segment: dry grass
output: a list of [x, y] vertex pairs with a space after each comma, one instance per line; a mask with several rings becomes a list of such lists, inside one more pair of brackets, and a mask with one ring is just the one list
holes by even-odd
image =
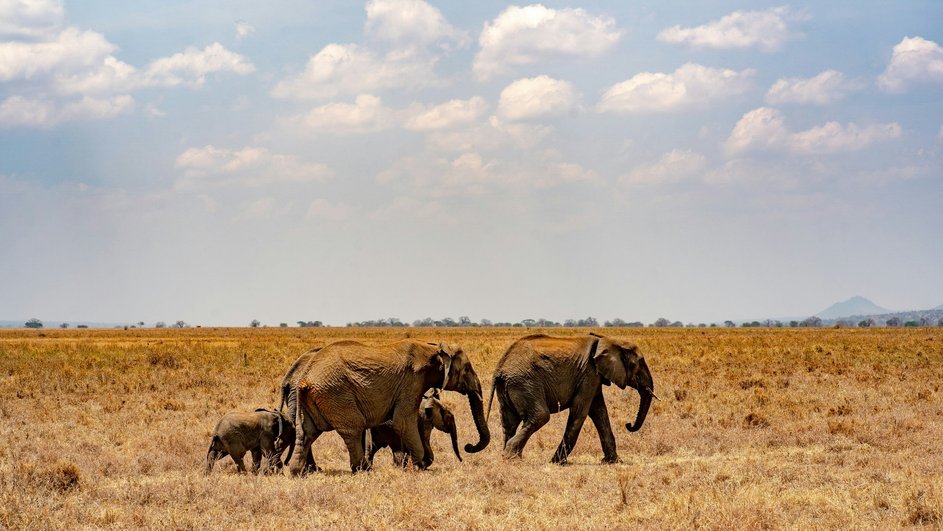
[[[589, 421], [566, 468], [548, 464], [561, 435], [566, 415], [558, 415], [530, 441], [521, 462], [502, 462], [498, 416], [491, 413], [492, 446], [458, 464], [448, 449], [447, 435], [433, 435], [438, 458], [429, 472], [394, 469], [388, 451], [378, 455], [376, 471], [351, 476], [343, 443], [336, 434], [325, 434], [314, 446], [323, 473], [308, 478], [238, 476], [227, 458], [209, 478], [200, 475], [212, 428], [225, 411], [277, 405], [276, 388], [284, 369], [305, 349], [345, 337], [380, 343], [409, 336], [462, 343], [485, 381], [501, 353], [524, 329], [192, 329], [188, 330], [88, 330], [0, 331], [0, 528], [71, 528], [80, 527], [239, 528], [336, 527], [355, 528], [605, 528], [641, 525], [647, 528], [872, 528], [943, 525], [943, 457], [939, 451], [943, 427], [943, 329], [768, 330], [609, 330], [639, 343], [651, 366], [661, 401], [655, 403], [643, 431], [630, 435], [621, 426], [633, 419], [638, 397], [607, 388], [606, 393], [623, 465], [600, 465], [601, 449]], [[477, 438], [465, 401], [458, 395], [444, 397], [457, 415], [462, 443]]]

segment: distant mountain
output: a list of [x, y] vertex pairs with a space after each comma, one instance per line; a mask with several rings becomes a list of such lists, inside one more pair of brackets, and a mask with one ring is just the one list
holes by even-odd
[[940, 305], [931, 309], [935, 310], [943, 310], [943, 304]]
[[861, 296], [856, 296], [845, 301], [834, 304], [815, 315], [823, 319], [834, 319], [842, 317], [872, 315], [887, 314], [891, 313], [891, 310], [878, 306], [871, 301]]

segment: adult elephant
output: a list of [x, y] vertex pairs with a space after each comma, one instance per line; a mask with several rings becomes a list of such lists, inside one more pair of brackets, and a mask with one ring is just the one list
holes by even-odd
[[530, 436], [548, 422], [551, 414], [570, 409], [564, 436], [551, 461], [562, 465], [575, 445], [584, 420], [588, 414], [596, 427], [604, 454], [603, 463], [618, 462], [616, 446], [602, 390], [603, 385], [615, 384], [621, 389], [630, 386], [639, 392], [641, 400], [635, 423], [625, 425], [630, 432], [639, 430], [644, 422], [654, 395], [652, 377], [645, 361], [639, 354], [636, 345], [594, 334], [581, 337], [564, 338], [536, 335], [521, 338], [511, 345], [496, 365], [488, 409], [489, 415], [495, 392], [499, 401], [504, 438], [504, 458], [519, 458]]
[[[490, 436], [483, 409], [481, 384], [470, 360], [461, 348], [409, 340], [381, 346], [369, 346], [353, 341], [338, 341], [308, 355], [291, 372], [296, 382], [296, 445], [300, 456], [307, 456], [312, 443], [323, 432], [336, 430], [346, 443], [352, 471], [369, 469], [369, 461], [365, 458], [364, 435], [366, 430], [389, 421], [413, 462], [422, 468], [425, 462], [423, 445], [419, 430], [419, 408], [425, 392], [434, 387], [466, 394], [479, 435], [479, 443], [465, 445], [466, 453], [480, 452], [489, 444]], [[295, 476], [305, 469], [305, 459], [300, 457], [290, 461], [290, 470]]]

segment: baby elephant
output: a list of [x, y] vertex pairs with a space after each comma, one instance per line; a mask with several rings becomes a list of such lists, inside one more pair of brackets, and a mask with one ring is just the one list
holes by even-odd
[[266, 459], [266, 466], [264, 472], [271, 472], [282, 467], [281, 455], [287, 446], [288, 450], [286, 461], [291, 458], [296, 434], [292, 422], [280, 412], [260, 408], [251, 413], [233, 412], [225, 414], [215, 428], [207, 456], [205, 474], [211, 473], [215, 462], [227, 455], [231, 456], [237, 467], [239, 473], [245, 473], [246, 469], [243, 460], [245, 453], [250, 450], [253, 460], [253, 473], [258, 473], [263, 455]]
[[[458, 446], [456, 425], [454, 415], [439, 399], [438, 390], [432, 389], [426, 393], [420, 405], [419, 428], [425, 455], [423, 460], [425, 468], [432, 464], [434, 456], [430, 443], [430, 436], [433, 428], [448, 433], [451, 438], [453, 450], [458, 460], [462, 461]], [[385, 447], [390, 447], [393, 453], [394, 463], [400, 466], [405, 466], [408, 453], [392, 426], [392, 420], [380, 425], [369, 430], [372, 441], [367, 457], [371, 464], [376, 452]]]

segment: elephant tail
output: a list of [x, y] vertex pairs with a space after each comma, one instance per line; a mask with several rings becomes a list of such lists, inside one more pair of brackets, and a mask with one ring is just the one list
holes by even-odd
[[500, 376], [495, 376], [492, 382], [491, 390], [485, 417], [486, 422], [490, 417], [490, 412], [492, 405], [497, 386], [501, 383], [504, 383]]

